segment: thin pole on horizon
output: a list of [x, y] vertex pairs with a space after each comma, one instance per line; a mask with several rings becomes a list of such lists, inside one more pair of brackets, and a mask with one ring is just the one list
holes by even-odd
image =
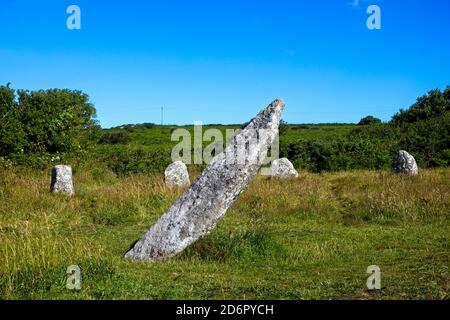
[[164, 108], [162, 105], [161, 110], [161, 126], [163, 126], [164, 118]]

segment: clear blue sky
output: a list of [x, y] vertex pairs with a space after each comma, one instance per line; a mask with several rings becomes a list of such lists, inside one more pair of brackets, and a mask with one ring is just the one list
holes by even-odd
[[[418, 96], [433, 88], [443, 88], [450, 83], [450, 1], [444, 0], [325, 0], [320, 1], [286, 0], [211, 0], [160, 1], [52, 0], [2, 1], [0, 17], [0, 84], [11, 82], [14, 88], [33, 89], [62, 88], [78, 89], [88, 93], [98, 112], [98, 119], [103, 127], [109, 127], [125, 123], [160, 122], [160, 107], [165, 106], [165, 123], [184, 124], [198, 120], [207, 123], [243, 123], [275, 98], [282, 98], [287, 102], [284, 118], [290, 123], [354, 122], [369, 114], [388, 120], [398, 109], [410, 106]], [[380, 5], [382, 12], [382, 30], [371, 31], [366, 28], [366, 8], [371, 4]], [[82, 29], [71, 31], [66, 28], [66, 8], [71, 4], [79, 5], [82, 11]]]

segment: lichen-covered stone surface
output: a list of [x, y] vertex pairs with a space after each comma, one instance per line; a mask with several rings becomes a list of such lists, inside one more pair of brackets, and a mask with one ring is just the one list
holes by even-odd
[[207, 235], [213, 230], [229, 208], [247, 186], [251, 179], [256, 175], [267, 155], [267, 151], [278, 134], [278, 128], [284, 104], [281, 100], [276, 100], [264, 109], [242, 130], [231, 140], [223, 152], [216, 156], [193, 184], [156, 223], [145, 234], [141, 239], [136, 242], [130, 251], [126, 253], [125, 258], [137, 260], [160, 260], [175, 255], [200, 238]]
[[286, 158], [280, 158], [282, 159], [277, 159], [272, 162], [271, 169], [271, 175], [276, 178], [285, 179], [295, 178], [298, 177], [298, 173], [295, 169], [291, 162]]
[[183, 162], [179, 161], [176, 161], [167, 167], [165, 171], [165, 182], [168, 187], [186, 187], [190, 185], [190, 183], [189, 174], [186, 166]]
[[415, 158], [407, 152], [402, 150], [398, 152], [394, 160], [392, 165], [392, 169], [395, 173], [400, 174], [417, 175], [418, 173], [418, 167]]
[[72, 178], [72, 168], [69, 166], [63, 165], [59, 165], [52, 168], [51, 188], [51, 192], [71, 196], [75, 195], [75, 193]]

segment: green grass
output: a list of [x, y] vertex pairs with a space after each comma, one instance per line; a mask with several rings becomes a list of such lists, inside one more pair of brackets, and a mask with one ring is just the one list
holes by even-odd
[[[99, 170], [90, 166], [79, 166], [74, 175], [77, 196], [71, 199], [49, 194], [49, 172], [13, 167], [0, 169], [0, 298], [7, 299], [392, 299], [450, 299], [450, 169], [422, 170], [418, 177], [398, 177], [388, 172], [362, 171], [316, 174], [301, 172], [299, 179], [285, 181], [257, 177], [231, 209], [211, 235], [199, 241], [179, 255], [167, 261], [154, 263], [134, 262], [123, 259], [123, 255], [134, 241], [163, 214], [181, 193], [165, 188], [161, 175], [155, 174], [119, 177], [106, 170]], [[76, 293], [65, 288], [66, 268], [77, 263], [82, 271], [82, 290]], [[366, 290], [367, 267], [374, 264], [381, 266], [383, 290], [375, 292]]]

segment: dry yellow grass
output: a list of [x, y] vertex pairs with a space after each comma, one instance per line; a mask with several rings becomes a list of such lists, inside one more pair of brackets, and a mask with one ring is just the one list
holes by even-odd
[[[126, 261], [122, 257], [128, 246], [166, 210], [182, 191], [166, 189], [161, 176], [136, 175], [119, 179], [109, 172], [100, 176], [88, 168], [79, 168], [74, 176], [77, 197], [71, 198], [51, 195], [49, 191], [50, 172], [19, 168], [2, 168], [0, 172], [0, 297], [5, 298], [304, 298], [396, 298], [448, 298], [450, 242], [450, 169], [422, 170], [417, 177], [396, 176], [388, 172], [359, 171], [317, 174], [302, 172], [298, 179], [283, 181], [258, 176], [239, 199], [213, 234], [197, 243], [181, 255], [168, 262], [148, 265]], [[365, 269], [374, 260], [387, 268], [388, 284], [382, 293], [371, 294], [364, 291]], [[76, 294], [65, 289], [65, 269], [71, 264], [79, 264], [83, 271], [84, 290]], [[422, 283], [415, 284], [413, 273], [420, 272]], [[173, 281], [173, 270], [179, 270], [179, 280]]]

